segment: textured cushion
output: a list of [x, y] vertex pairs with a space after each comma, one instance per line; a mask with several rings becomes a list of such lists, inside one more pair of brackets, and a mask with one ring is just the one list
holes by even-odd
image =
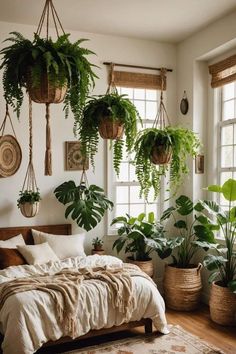
[[20, 233], [19, 235], [13, 237], [7, 240], [3, 241], [1, 239], [0, 244], [0, 248], [7, 248], [11, 249], [15, 248], [15, 250], [18, 245], [25, 245], [25, 242], [23, 237]]
[[86, 255], [84, 251], [84, 244], [83, 246], [85, 234], [83, 233], [75, 235], [58, 235], [50, 234], [39, 231], [32, 229], [32, 233], [34, 240], [34, 244], [39, 244], [44, 242], [48, 242], [48, 243], [59, 258], [62, 259], [79, 256], [84, 256]]
[[26, 261], [17, 249], [7, 248], [0, 248], [0, 269], [3, 269], [12, 266], [16, 266], [26, 264]]
[[50, 261], [55, 261], [59, 260], [57, 256], [51, 248], [47, 242], [37, 245], [33, 245], [17, 246], [17, 249], [26, 260], [28, 264], [33, 265], [38, 264], [42, 264], [46, 263]]

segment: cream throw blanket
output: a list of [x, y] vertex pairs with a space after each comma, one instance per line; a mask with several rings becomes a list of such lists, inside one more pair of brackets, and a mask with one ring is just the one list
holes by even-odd
[[124, 264], [122, 268], [105, 267], [89, 268], [81, 268], [78, 270], [67, 268], [53, 275], [48, 274], [40, 276], [34, 276], [26, 278], [20, 278], [4, 283], [0, 290], [0, 311], [9, 296], [22, 292], [36, 290], [47, 292], [53, 299], [56, 305], [56, 314], [63, 327], [63, 333], [73, 338], [79, 336], [77, 324], [78, 312], [78, 299], [82, 282], [89, 280], [105, 282], [108, 286], [113, 307], [125, 315], [125, 320], [129, 319], [136, 305], [134, 299], [131, 276], [141, 276], [153, 281], [136, 266], [131, 264]]

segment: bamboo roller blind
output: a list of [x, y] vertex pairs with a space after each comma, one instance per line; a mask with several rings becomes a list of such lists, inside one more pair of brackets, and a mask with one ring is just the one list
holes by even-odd
[[209, 73], [212, 75], [211, 86], [213, 88], [219, 87], [226, 84], [236, 81], [236, 54], [217, 63], [213, 64], [209, 66]]
[[139, 88], [153, 89], [162, 90], [160, 89], [166, 90], [166, 76], [157, 75], [131, 72], [121, 71], [115, 71], [113, 72], [113, 76], [114, 84], [117, 86]]

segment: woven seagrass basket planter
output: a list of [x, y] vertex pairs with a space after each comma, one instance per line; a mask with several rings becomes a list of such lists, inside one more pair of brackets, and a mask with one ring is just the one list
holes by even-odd
[[159, 165], [168, 164], [170, 161], [172, 157], [172, 150], [170, 146], [167, 150], [165, 145], [155, 145], [152, 150], [150, 158], [151, 162], [155, 164], [155, 165]]
[[153, 262], [151, 258], [149, 260], [145, 261], [140, 261], [134, 260], [130, 257], [127, 257], [126, 260], [129, 263], [135, 264], [135, 265], [139, 266], [140, 269], [144, 272], [151, 277], [153, 277], [154, 271], [154, 267]]
[[202, 289], [201, 272], [202, 265], [200, 263], [198, 266], [194, 266], [191, 268], [183, 269], [185, 268], [177, 268], [170, 265], [166, 265], [165, 269], [163, 286], [164, 290], [164, 295], [166, 306], [172, 309], [182, 311], [191, 311], [197, 308], [200, 300], [201, 290]]
[[47, 74], [43, 74], [41, 77], [41, 81], [39, 86], [36, 86], [32, 85], [32, 81], [30, 75], [28, 76], [28, 80], [27, 89], [31, 99], [35, 102], [38, 103], [60, 103], [64, 100], [66, 93], [67, 89], [66, 85], [60, 87], [52, 85], [49, 81], [48, 78]]
[[212, 320], [217, 323], [221, 325], [228, 326], [236, 326], [236, 294], [231, 291], [227, 287], [223, 287], [213, 282], [212, 284], [209, 304], [210, 308], [210, 315]]
[[119, 139], [122, 137], [124, 130], [124, 124], [118, 121], [114, 121], [112, 120], [108, 117], [104, 117], [102, 118], [101, 119], [98, 128], [100, 135], [103, 139]]
[[20, 204], [20, 210], [23, 216], [30, 218], [36, 216], [39, 210], [39, 202], [31, 203], [27, 202], [23, 204]]

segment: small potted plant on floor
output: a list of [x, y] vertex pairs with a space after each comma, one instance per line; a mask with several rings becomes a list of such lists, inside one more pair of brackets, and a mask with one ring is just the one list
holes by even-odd
[[137, 265], [147, 274], [152, 277], [154, 272], [153, 262], [150, 256], [152, 252], [157, 250], [159, 247], [159, 239], [164, 237], [164, 230], [162, 225], [155, 220], [153, 211], [147, 215], [147, 219], [145, 214], [141, 213], [138, 217], [132, 217], [128, 215], [114, 218], [111, 225], [117, 224], [119, 225], [118, 232], [118, 237], [113, 245], [113, 249], [117, 249], [116, 250], [118, 254], [123, 248], [126, 254], [130, 254], [127, 258], [127, 262], [133, 263]]
[[226, 207], [226, 201], [223, 209], [216, 201], [202, 201], [201, 204], [204, 208], [205, 212], [213, 217], [213, 220], [202, 214], [202, 223], [216, 233], [218, 232], [218, 237], [224, 239], [224, 244], [217, 244], [212, 255], [211, 253], [205, 257], [203, 264], [211, 273], [209, 279], [209, 283], [212, 283], [211, 287], [210, 302], [209, 300], [211, 319], [217, 323], [226, 326], [236, 326], [236, 253], [235, 249], [236, 237], [236, 208], [235, 204], [236, 198], [236, 179], [228, 179], [222, 186], [216, 185], [211, 185], [206, 189], [211, 192], [215, 192], [221, 195], [227, 202], [228, 206]]
[[18, 200], [17, 201], [17, 205], [23, 215], [28, 218], [33, 217], [38, 213], [39, 209], [39, 202], [41, 199], [39, 190], [37, 189], [36, 191], [28, 190], [24, 190], [20, 191]]
[[90, 158], [93, 166], [94, 166], [94, 156], [98, 150], [99, 134], [102, 138], [107, 139], [114, 140], [113, 145], [113, 163], [116, 173], [119, 174], [119, 168], [123, 153], [123, 147], [125, 144], [127, 153], [131, 153], [137, 132], [137, 120], [140, 119], [139, 113], [133, 103], [124, 95], [119, 95], [116, 89], [114, 92], [90, 98], [87, 102], [83, 112], [82, 121], [79, 130], [79, 136], [84, 154]]
[[97, 254], [101, 255], [104, 254], [103, 245], [103, 240], [97, 237], [95, 238], [93, 238], [92, 243], [93, 248], [92, 250], [92, 254]]

